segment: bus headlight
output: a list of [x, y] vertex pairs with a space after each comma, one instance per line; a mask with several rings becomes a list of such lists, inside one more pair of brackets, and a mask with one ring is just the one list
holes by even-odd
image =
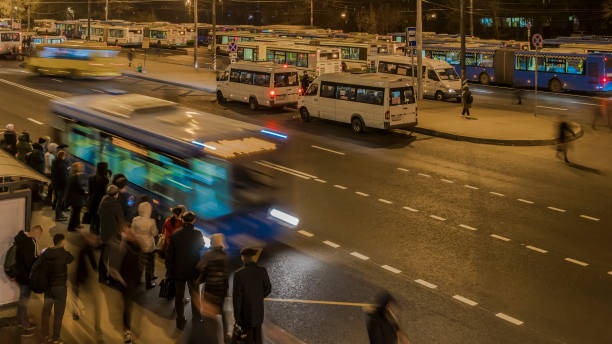
[[269, 215], [274, 218], [281, 221], [294, 227], [298, 225], [299, 223], [299, 218], [279, 210], [275, 208], [273, 208], [269, 211]]
[[453, 89], [448, 89], [448, 93], [454, 93], [457, 92]]

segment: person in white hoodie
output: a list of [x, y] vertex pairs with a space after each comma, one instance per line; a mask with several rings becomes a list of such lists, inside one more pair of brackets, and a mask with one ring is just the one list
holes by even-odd
[[138, 239], [142, 247], [142, 252], [145, 270], [146, 289], [150, 289], [155, 287], [154, 278], [154, 260], [155, 238], [158, 234], [158, 230], [155, 221], [151, 216], [152, 210], [152, 205], [148, 202], [143, 202], [138, 205], [138, 215], [132, 221], [131, 228]]

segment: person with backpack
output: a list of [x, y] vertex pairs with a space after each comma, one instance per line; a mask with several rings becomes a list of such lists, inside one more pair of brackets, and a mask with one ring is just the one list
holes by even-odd
[[54, 235], [53, 240], [54, 246], [46, 249], [39, 259], [44, 267], [48, 281], [48, 285], [44, 293], [44, 300], [41, 318], [41, 331], [43, 338], [48, 341], [49, 333], [49, 320], [52, 308], [54, 312], [52, 343], [57, 344], [64, 343], [60, 338], [60, 333], [62, 325], [62, 320], [66, 305], [67, 287], [67, 267], [74, 259], [72, 255], [64, 248], [65, 242], [65, 238], [63, 234], [59, 233]]
[[468, 86], [466, 84], [463, 89], [462, 98], [462, 102], [463, 106], [462, 115], [463, 116], [467, 114], [468, 118], [470, 115], [470, 109], [472, 105], [473, 101], [473, 97], [471, 92]]
[[[40, 253], [38, 249], [38, 241], [42, 233], [43, 229], [40, 225], [35, 225], [30, 231], [26, 232], [22, 230], [14, 237], [14, 247], [8, 250], [15, 249], [14, 261], [10, 263], [8, 258], [5, 264], [5, 271], [9, 277], [14, 278], [19, 285], [19, 299], [17, 307], [17, 318], [19, 322], [19, 326], [27, 332], [35, 328], [28, 320], [27, 305], [31, 294], [30, 283], [30, 273], [33, 265]], [[7, 257], [11, 255], [7, 253]]]
[[35, 170], [41, 174], [44, 174], [45, 170], [45, 164], [43, 148], [39, 143], [34, 143], [32, 146], [32, 151], [28, 154], [27, 159], [27, 163], [31, 168]]

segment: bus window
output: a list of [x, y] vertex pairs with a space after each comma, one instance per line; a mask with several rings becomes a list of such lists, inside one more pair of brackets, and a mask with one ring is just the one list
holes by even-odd
[[297, 56], [296, 66], [299, 67], [308, 67], [308, 54], [306, 53], [299, 53]]
[[287, 73], [276, 73], [274, 76], [274, 87], [279, 87], [296, 86], [298, 85], [298, 81], [297, 72], [289, 72]]
[[476, 57], [477, 54], [473, 53], [466, 53], [465, 56], [465, 62], [466, 66], [477, 66], [477, 62]]
[[19, 33], [8, 32], [4, 32], [0, 34], [0, 41], [5, 42], [18, 42], [19, 40]]
[[270, 74], [268, 73], [258, 72], [254, 72], [254, 80], [253, 84], [258, 86], [262, 86], [269, 87], [270, 85]]
[[494, 60], [494, 56], [489, 54], [481, 54], [479, 64], [480, 67], [489, 68], [493, 68]]
[[449, 64], [453, 64], [457, 65], [460, 64], [460, 52], [454, 51], [448, 51], [446, 54], [446, 60]]
[[[361, 55], [360, 48], [356, 47], [344, 47], [342, 48], [341, 49], [341, 55], [342, 59], [353, 60], [360, 60]], [[367, 58], [367, 49], [363, 48], [366, 52], [366, 56]], [[367, 59], [365, 57], [364, 56], [363, 60]]]
[[358, 102], [370, 104], [381, 105], [383, 104], [384, 90], [380, 89], [362, 88], [357, 88], [356, 95], [356, 101]]
[[245, 84], [253, 84], [253, 72], [243, 71], [242, 71], [240, 75], [240, 77], [239, 82]]
[[280, 64], [284, 64], [286, 60], [286, 53], [282, 51], [274, 51], [274, 62]]
[[459, 79], [459, 78], [454, 68], [448, 68], [446, 69], [437, 69], [436, 71], [441, 80], [455, 80]]
[[353, 87], [348, 86], [344, 85], [338, 85], [336, 88], [336, 98], [340, 100], [355, 101], [355, 88]]
[[564, 59], [554, 58], [546, 58], [546, 72], [561, 73], [565, 73], [565, 68], [566, 62]]
[[286, 63], [289, 65], [296, 65], [297, 56], [297, 52], [287, 52], [286, 55]]

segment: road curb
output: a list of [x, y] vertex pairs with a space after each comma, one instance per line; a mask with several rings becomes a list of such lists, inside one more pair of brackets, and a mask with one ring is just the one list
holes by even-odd
[[216, 88], [214, 89], [210, 88], [200, 87], [184, 83], [165, 80], [146, 76], [141, 74], [122, 72], [122, 76], [133, 78], [161, 83], [174, 86], [196, 90], [204, 92], [216, 92]]
[[[473, 143], [494, 145], [515, 146], [540, 146], [555, 145], [558, 143], [558, 139], [531, 140], [511, 139], [505, 139], [485, 138], [455, 134], [417, 126], [411, 129], [415, 132], [430, 136], [438, 137], [451, 140], [471, 142]], [[570, 122], [573, 127], [577, 128], [575, 136], [570, 139], [570, 141], [576, 140], [583, 136], [584, 132], [581, 125], [575, 122]]]

